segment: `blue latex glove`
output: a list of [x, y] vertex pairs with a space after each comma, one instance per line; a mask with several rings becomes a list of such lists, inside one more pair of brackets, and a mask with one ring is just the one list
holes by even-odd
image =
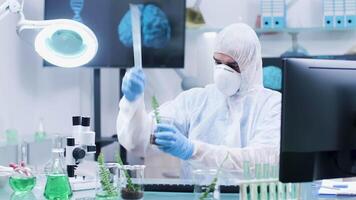
[[165, 124], [158, 124], [156, 129], [155, 132], [155, 137], [156, 137], [155, 141], [161, 151], [168, 153], [174, 156], [184, 160], [190, 159], [192, 156], [194, 151], [194, 147], [193, 143], [175, 128], [174, 126]]
[[145, 76], [142, 69], [134, 67], [127, 72], [126, 73], [123, 79], [122, 87], [122, 91], [127, 100], [131, 102], [135, 101], [139, 96], [143, 93], [145, 85]]

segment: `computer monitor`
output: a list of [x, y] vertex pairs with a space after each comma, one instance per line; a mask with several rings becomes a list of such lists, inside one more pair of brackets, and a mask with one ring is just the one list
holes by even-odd
[[280, 171], [280, 180], [283, 182], [308, 182], [323, 179], [356, 176], [356, 83], [356, 61], [327, 60], [305, 59], [284, 59], [283, 79], [282, 121], [281, 132]]
[[[140, 5], [141, 14], [142, 62], [144, 68], [184, 68], [185, 34], [185, 17], [186, 1], [182, 0], [92, 0], [88, 1], [84, 0], [45, 0], [44, 11], [44, 16], [45, 20], [63, 18], [76, 20], [85, 24], [95, 33], [99, 44], [98, 51], [94, 59], [84, 66], [98, 68], [106, 67], [123, 68], [128, 68], [134, 65], [131, 30], [131, 17], [128, 13], [130, 3]], [[53, 66], [48, 63], [44, 61], [44, 66]]]

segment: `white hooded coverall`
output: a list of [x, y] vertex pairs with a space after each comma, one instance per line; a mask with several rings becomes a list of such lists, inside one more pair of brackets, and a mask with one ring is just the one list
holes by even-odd
[[[263, 87], [261, 48], [257, 35], [250, 27], [244, 24], [233, 24], [223, 29], [217, 36], [216, 41], [215, 52], [230, 55], [238, 64], [241, 71], [241, 84], [239, 92], [229, 97], [223, 95], [214, 84], [208, 85], [204, 88], [196, 88], [182, 93], [173, 100], [165, 103], [159, 107], [161, 116], [172, 117], [176, 128], [194, 143], [194, 152], [192, 158], [182, 162], [181, 178], [190, 178], [192, 169], [211, 168], [218, 168], [228, 151], [230, 156], [224, 164], [223, 169], [242, 171], [244, 161], [250, 161], [251, 165], [268, 162], [275, 158], [279, 148], [280, 138], [281, 94]], [[152, 114], [146, 113], [143, 96], [130, 103], [125, 97], [120, 100], [120, 109], [117, 120], [117, 132], [119, 141], [127, 150], [143, 157], [147, 149], [151, 147], [149, 143], [149, 138], [152, 131]]]

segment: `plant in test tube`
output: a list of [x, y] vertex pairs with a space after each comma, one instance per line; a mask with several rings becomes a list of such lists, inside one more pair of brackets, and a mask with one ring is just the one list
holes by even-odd
[[[153, 111], [155, 122], [157, 124], [159, 124], [161, 121], [161, 119], [159, 111], [159, 104], [157, 98], [154, 96], [153, 95], [151, 102], [151, 104]], [[150, 138], [150, 142], [151, 144], [155, 144], [155, 137], [153, 133]]]
[[227, 153], [224, 159], [220, 165], [218, 169], [215, 177], [212, 182], [205, 191], [200, 197], [199, 200], [203, 200], [207, 198], [209, 195], [209, 193], [214, 192], [216, 186], [218, 181], [218, 177], [223, 166], [227, 159], [228, 159], [229, 153]]

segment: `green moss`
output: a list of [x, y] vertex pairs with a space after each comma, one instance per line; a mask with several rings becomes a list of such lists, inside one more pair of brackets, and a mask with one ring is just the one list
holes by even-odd
[[200, 197], [199, 200], [203, 200], [207, 198], [209, 194], [209, 193], [214, 192], [218, 179], [218, 177], [223, 166], [227, 159], [229, 155], [229, 153], [227, 153], [227, 154], [219, 167], [215, 177], [212, 182], [205, 191]]
[[160, 123], [161, 119], [159, 112], [159, 104], [155, 96], [153, 96], [151, 102], [151, 104], [153, 111], [156, 121], [157, 124]]
[[111, 182], [110, 173], [108, 169], [106, 168], [104, 160], [104, 156], [103, 153], [100, 153], [98, 157], [99, 171], [100, 178], [100, 182], [103, 188], [103, 192], [104, 191], [108, 194], [106, 195], [112, 197], [114, 196], [118, 196], [116, 189]]
[[133, 183], [131, 177], [126, 169], [123, 168], [124, 165], [119, 153], [118, 152], [115, 156], [116, 161], [122, 168], [124, 172], [125, 176], [127, 180], [127, 188], [129, 191], [138, 192], [140, 190], [140, 186], [136, 184]]

